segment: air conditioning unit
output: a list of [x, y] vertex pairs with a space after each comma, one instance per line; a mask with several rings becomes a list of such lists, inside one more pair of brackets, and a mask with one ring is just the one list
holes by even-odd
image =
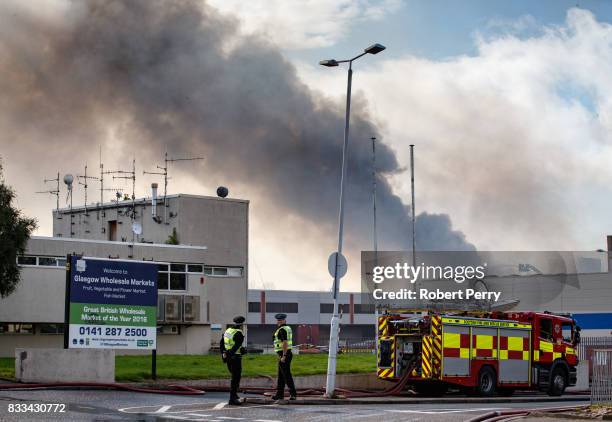
[[167, 295], [165, 298], [165, 307], [164, 305], [165, 312], [165, 316], [164, 321], [174, 321], [181, 322], [182, 318], [181, 296], [174, 296]]
[[159, 322], [164, 321], [165, 317], [165, 295], [158, 295], [157, 306], [157, 321]]
[[184, 322], [200, 322], [200, 296], [184, 296]]

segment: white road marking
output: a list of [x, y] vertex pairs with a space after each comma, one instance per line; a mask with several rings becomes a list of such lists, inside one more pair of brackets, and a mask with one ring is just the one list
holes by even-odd
[[228, 403], [226, 402], [221, 402], [219, 403], [213, 407], [213, 410], [218, 410], [222, 409], [228, 405]]
[[283, 421], [275, 420], [260, 419], [256, 419], [252, 421], [255, 422], [281, 422]]
[[471, 409], [467, 408], [465, 409], [450, 409], [428, 410], [409, 410], [389, 409], [385, 409], [386, 412], [399, 413], [405, 413], [426, 414], [445, 414], [452, 413], [475, 412], [482, 411], [503, 410], [509, 408], [481, 408]]
[[156, 413], [164, 413], [172, 407], [173, 406], [168, 405], [160, 407], [157, 411], [153, 412]]
[[[171, 408], [175, 406], [185, 406], [200, 405], [204, 403], [200, 402], [195, 402], [193, 403], [186, 403], [178, 405], [175, 404], [171, 405], [155, 405], [135, 406], [122, 408], [118, 408], [118, 411], [126, 413], [153, 413], [155, 412], [139, 410], [141, 411], [134, 411], [132, 412], [129, 410], [138, 409], [157, 408], [158, 406], [163, 407], [167, 407]], [[173, 412], [166, 412], [169, 413], [175, 413]]]
[[240, 417], [236, 417], [220, 416], [215, 417], [218, 419], [227, 420], [244, 420], [245, 418]]

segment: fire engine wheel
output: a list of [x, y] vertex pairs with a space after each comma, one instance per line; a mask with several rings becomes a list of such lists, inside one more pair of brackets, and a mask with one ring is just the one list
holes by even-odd
[[558, 366], [554, 368], [550, 378], [550, 382], [548, 390], [548, 395], [553, 396], [559, 396], [563, 394], [567, 385], [567, 375], [565, 370], [562, 366]]
[[495, 371], [489, 366], [484, 366], [479, 373], [477, 389], [477, 393], [482, 396], [490, 396], [494, 394], [496, 390], [496, 385], [497, 383]]

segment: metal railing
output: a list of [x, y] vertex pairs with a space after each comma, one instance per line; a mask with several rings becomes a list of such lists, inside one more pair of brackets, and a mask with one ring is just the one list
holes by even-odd
[[590, 359], [591, 355], [593, 349], [612, 349], [612, 336], [608, 336], [606, 337], [582, 337], [578, 346], [577, 350], [579, 359], [584, 360]]
[[591, 362], [592, 366], [591, 404], [612, 404], [612, 349], [596, 349], [593, 350]]

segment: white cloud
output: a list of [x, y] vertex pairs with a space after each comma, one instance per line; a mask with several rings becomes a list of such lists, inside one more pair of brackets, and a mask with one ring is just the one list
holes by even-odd
[[[612, 25], [598, 21], [588, 10], [570, 9], [564, 25], [542, 27], [538, 36], [520, 37], [513, 31], [490, 38], [477, 38], [478, 53], [472, 57], [462, 56], [436, 61], [411, 56], [385, 61], [383, 56], [356, 65], [353, 90], [364, 92], [372, 105], [376, 116], [386, 123], [386, 140], [396, 148], [402, 166], [408, 166], [408, 144], [415, 142], [417, 158], [417, 210], [450, 213], [455, 227], [463, 231], [480, 249], [592, 249], [603, 245], [605, 233], [612, 233], [612, 223], [606, 211], [612, 204], [611, 168], [612, 96]], [[335, 95], [343, 96], [346, 72], [298, 64], [299, 72], [312, 86]], [[410, 185], [405, 174], [394, 176], [394, 185], [408, 203]]]
[[354, 25], [367, 21], [382, 19], [388, 14], [398, 9], [400, 5], [400, 0], [309, 0], [305, 1], [273, 0], [209, 0], [208, 3], [221, 11], [238, 17], [241, 22], [241, 29], [244, 34], [256, 34], [263, 35], [274, 43], [285, 49], [301, 49], [326, 47], [334, 44], [343, 39]]

